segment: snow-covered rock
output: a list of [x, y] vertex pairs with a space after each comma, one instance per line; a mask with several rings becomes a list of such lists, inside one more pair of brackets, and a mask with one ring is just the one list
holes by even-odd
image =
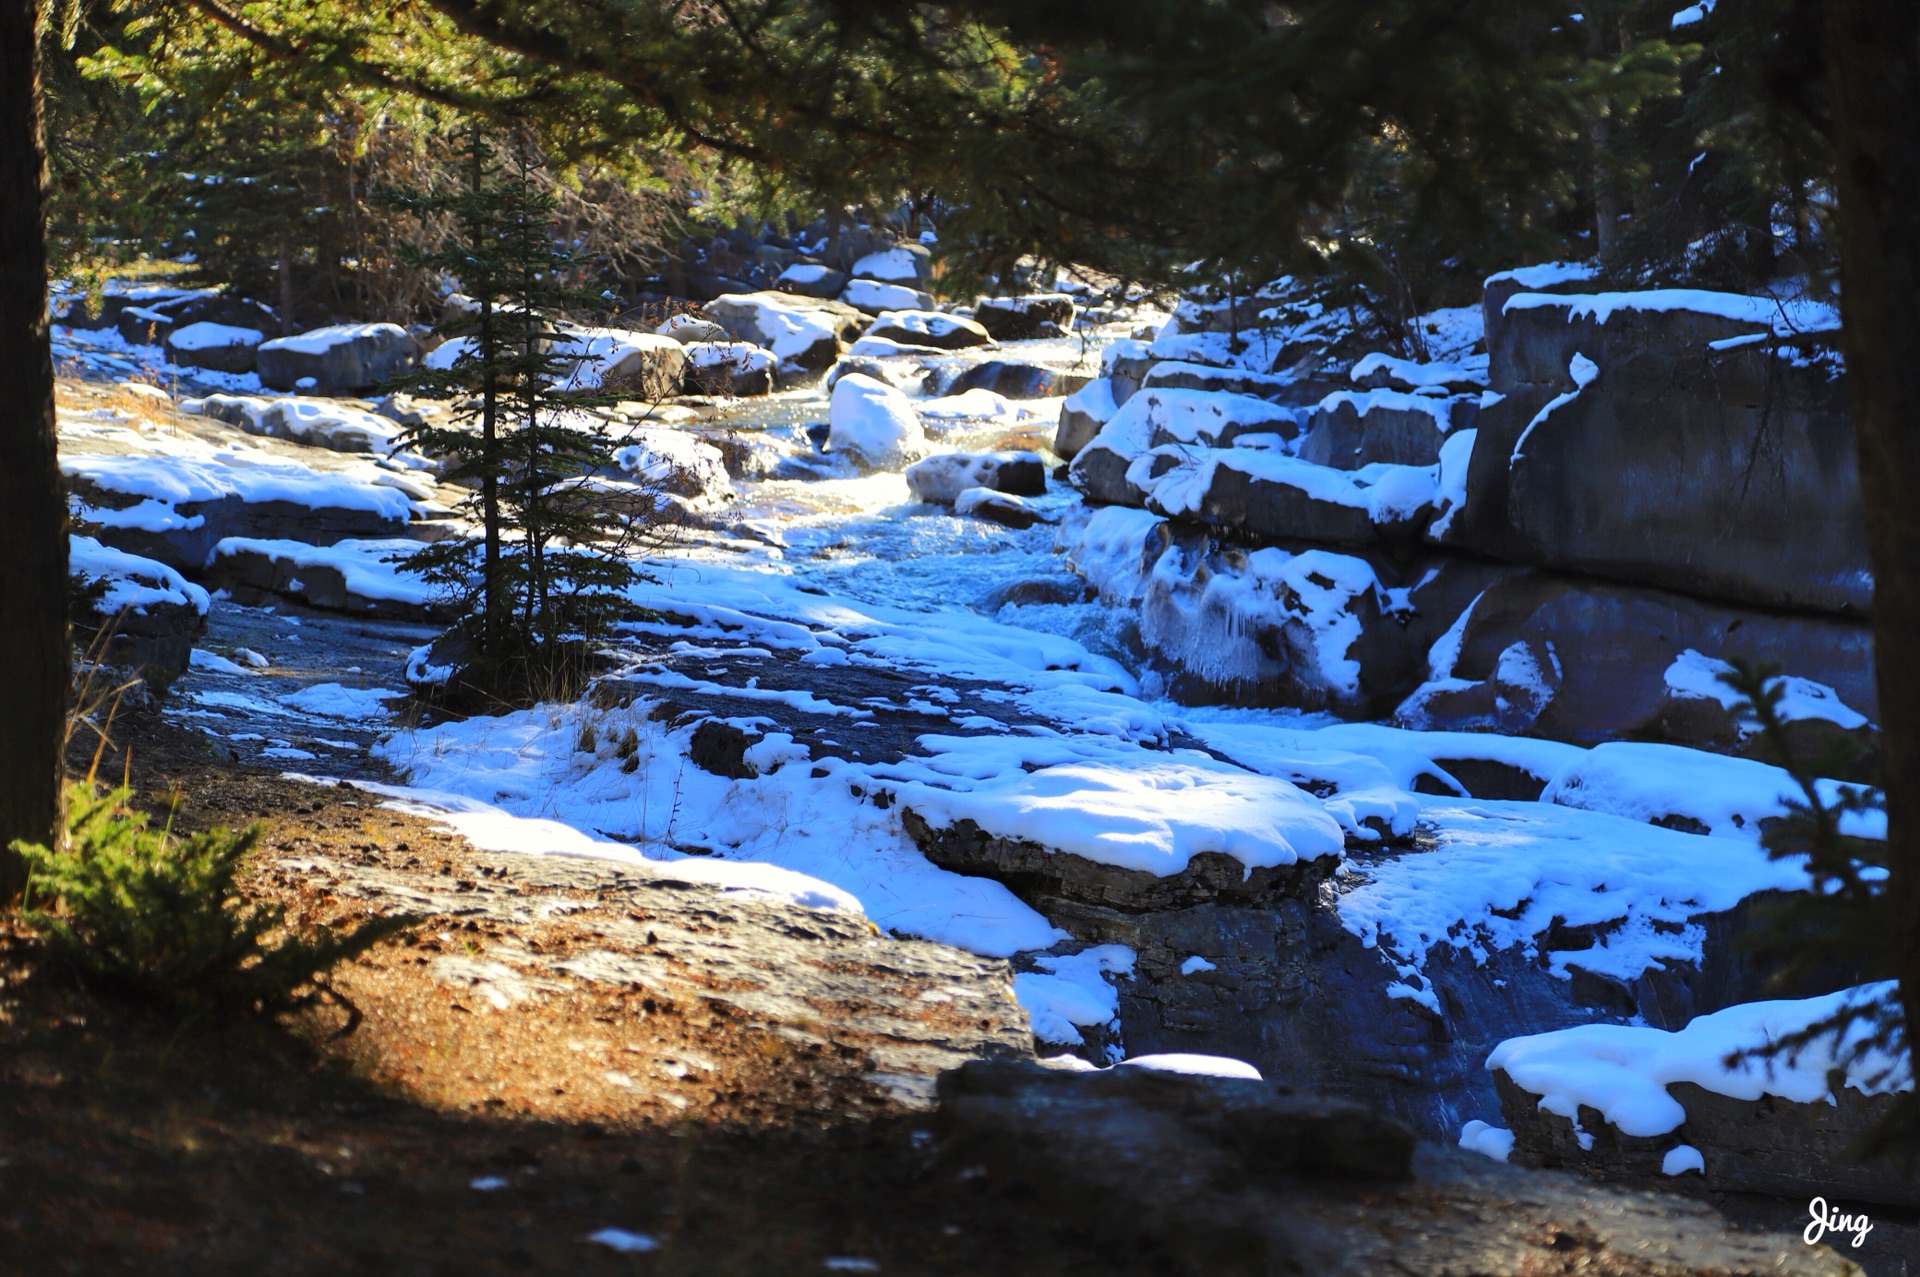
[[694, 314], [684, 312], [670, 317], [654, 330], [658, 335], [670, 337], [684, 344], [728, 341], [728, 331], [718, 324]]
[[78, 643], [94, 650], [103, 634], [111, 635], [95, 654], [109, 665], [132, 667], [149, 683], [162, 686], [188, 668], [194, 643], [204, 631], [211, 603], [208, 592], [163, 563], [106, 546], [90, 536], [74, 535], [69, 538], [70, 617]]
[[338, 324], [260, 343], [256, 351], [257, 367], [263, 386], [282, 391], [299, 391], [319, 395], [338, 395], [360, 392], [412, 369], [418, 357], [418, 344], [406, 330], [393, 323]]
[[1091, 442], [1101, 429], [1119, 410], [1114, 400], [1113, 383], [1104, 377], [1092, 381], [1063, 401], [1052, 450], [1064, 460], [1070, 461]]
[[640, 400], [658, 399], [679, 393], [688, 366], [687, 349], [677, 337], [619, 329], [588, 327], [569, 324], [560, 327], [552, 342], [552, 352], [569, 361], [561, 373], [557, 388], [565, 391], [621, 393]]
[[208, 579], [246, 603], [272, 596], [291, 598], [309, 607], [375, 617], [422, 621], [443, 617], [452, 601], [450, 593], [402, 570], [397, 561], [421, 549], [420, 543], [404, 539], [344, 540], [325, 547], [294, 540], [229, 537], [218, 541], [206, 569]]
[[955, 516], [980, 519], [1018, 530], [1054, 521], [1017, 495], [985, 487], [972, 487], [959, 493], [952, 504]]
[[866, 323], [866, 317], [853, 308], [834, 301], [776, 292], [724, 295], [704, 305], [701, 313], [724, 328], [732, 339], [764, 347], [774, 353], [782, 373], [821, 371], [831, 366], [840, 353], [843, 342], [851, 342]]
[[982, 488], [1020, 496], [1045, 495], [1046, 470], [1037, 454], [1026, 452], [998, 452], [987, 454], [958, 453], [937, 455], [918, 462], [907, 468], [905, 475], [910, 490], [919, 501], [951, 505], [968, 489]]
[[931, 277], [931, 259], [929, 249], [917, 244], [898, 244], [863, 255], [852, 264], [851, 273], [856, 279], [865, 279], [897, 284], [917, 285]]
[[1807, 999], [1743, 1003], [1695, 1019], [1673, 1032], [1642, 1025], [1588, 1024], [1504, 1041], [1488, 1058], [1514, 1138], [1512, 1161], [1525, 1166], [1567, 1166], [1597, 1177], [1645, 1179], [1693, 1170], [1716, 1192], [1759, 1192], [1798, 1200], [1843, 1199], [1907, 1207], [1920, 1206], [1920, 1181], [1902, 1173], [1894, 1159], [1860, 1161], [1848, 1149], [1885, 1117], [1899, 1093], [1913, 1089], [1912, 1060], [1862, 1046], [1866, 1025], [1856, 1022], [1842, 1041], [1828, 1035], [1789, 1055], [1729, 1062], [1737, 1053], [1762, 1048], [1829, 1018], [1848, 1005], [1867, 1006], [1894, 995], [1890, 981]]
[[771, 351], [743, 342], [709, 341], [686, 344], [685, 387], [689, 393], [743, 397], [767, 395], [774, 390], [777, 361]]
[[840, 296], [851, 277], [845, 272], [818, 263], [795, 263], [786, 267], [774, 282], [777, 290], [818, 298], [832, 298]]
[[734, 492], [724, 457], [719, 449], [686, 432], [662, 427], [640, 427], [622, 436], [626, 443], [614, 452], [615, 463], [624, 471], [645, 484], [703, 504], [717, 504], [733, 498]]
[[879, 339], [903, 345], [924, 347], [939, 350], [955, 350], [992, 344], [992, 339], [984, 328], [970, 319], [932, 310], [891, 310], [881, 313], [862, 339]]
[[1323, 398], [1312, 413], [1297, 454], [1304, 460], [1349, 471], [1377, 462], [1405, 465], [1430, 466], [1438, 463], [1442, 445], [1452, 430], [1470, 428], [1479, 407], [1479, 396], [1446, 398], [1382, 389], [1361, 393], [1341, 391]]
[[925, 435], [911, 400], [893, 387], [858, 373], [841, 377], [834, 386], [829, 405], [828, 450], [850, 456], [865, 469], [890, 470], [903, 468], [925, 449]]
[[166, 338], [163, 347], [170, 363], [236, 374], [254, 371], [257, 349], [265, 338], [260, 330], [202, 321], [174, 329]]
[[393, 419], [341, 402], [301, 398], [269, 400], [254, 410], [250, 404], [241, 406], [241, 427], [249, 432], [283, 438], [302, 444], [342, 452], [387, 455], [394, 450], [404, 429]]
[[888, 283], [867, 279], [855, 279], [848, 282], [838, 294], [839, 300], [868, 314], [878, 316], [888, 311], [932, 311], [936, 302], [931, 294], [904, 284]]
[[1090, 378], [1083, 374], [1032, 363], [996, 359], [979, 363], [965, 369], [946, 387], [946, 394], [958, 394], [974, 389], [985, 389], [1010, 399], [1039, 399], [1071, 394], [1085, 386]]

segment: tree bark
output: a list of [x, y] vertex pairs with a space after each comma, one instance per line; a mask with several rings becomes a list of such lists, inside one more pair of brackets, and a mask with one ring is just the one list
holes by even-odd
[[21, 885], [21, 863], [8, 849], [14, 839], [51, 844], [58, 825], [64, 725], [72, 668], [67, 626], [68, 558], [65, 503], [57, 460], [44, 241], [45, 159], [42, 140], [38, 56], [38, 4], [16, 0], [0, 5], [0, 379], [9, 406], [0, 411], [0, 615], [0, 902], [11, 899]]
[[1875, 585], [1873, 616], [1877, 680], [1883, 731], [1883, 775], [1889, 818], [1890, 881], [1899, 929], [1894, 941], [1910, 1046], [1920, 1031], [1920, 649], [1920, 379], [1920, 7], [1909, 0], [1826, 0], [1827, 73], [1833, 86], [1845, 356]]

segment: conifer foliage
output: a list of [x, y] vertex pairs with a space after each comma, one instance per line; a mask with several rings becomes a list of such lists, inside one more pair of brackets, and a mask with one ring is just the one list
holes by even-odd
[[554, 235], [559, 200], [546, 179], [536, 145], [524, 129], [496, 136], [473, 124], [463, 133], [463, 182], [456, 191], [389, 193], [389, 201], [425, 216], [448, 215], [455, 226], [446, 246], [419, 259], [458, 280], [468, 300], [453, 306], [441, 329], [457, 354], [411, 380], [411, 390], [456, 401], [451, 422], [417, 427], [409, 440], [424, 452], [452, 460], [446, 477], [472, 486], [469, 512], [480, 533], [432, 543], [404, 560], [405, 567], [449, 591], [458, 603], [475, 675], [495, 686], [520, 682], [557, 661], [568, 641], [596, 636], [625, 607], [624, 592], [642, 576], [623, 553], [643, 529], [650, 503], [621, 498], [624, 485], [606, 480], [616, 442], [609, 421], [591, 411], [618, 398], [569, 389], [582, 352], [561, 314], [598, 301], [565, 282], [580, 262]]

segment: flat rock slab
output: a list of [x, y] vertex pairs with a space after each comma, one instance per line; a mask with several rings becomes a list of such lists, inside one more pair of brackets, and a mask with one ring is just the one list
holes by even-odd
[[1459, 1149], [1415, 1145], [1408, 1130], [1355, 1105], [1295, 1095], [1274, 1084], [1123, 1068], [1101, 1073], [1069, 1073], [1031, 1064], [970, 1064], [940, 1081], [942, 1168], [946, 1174], [986, 1179], [1166, 1255], [1167, 1271], [1183, 1273], [1447, 1274], [1616, 1273], [1640, 1277], [1750, 1273], [1842, 1275], [1859, 1271], [1829, 1248], [1806, 1246], [1799, 1237], [1741, 1234], [1710, 1208], [1684, 1199], [1594, 1187], [1565, 1174], [1523, 1171]]

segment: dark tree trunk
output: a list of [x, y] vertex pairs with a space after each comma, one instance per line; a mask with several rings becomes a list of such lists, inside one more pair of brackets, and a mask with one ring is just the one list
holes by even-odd
[[6, 850], [15, 839], [49, 843], [58, 823], [63, 735], [71, 661], [67, 627], [67, 563], [66, 512], [57, 462], [44, 235], [44, 162], [38, 77], [37, 4], [16, 0], [0, 5], [0, 386], [5, 386], [7, 407], [0, 409], [0, 611], [0, 902], [12, 897], [20, 885], [19, 860]]
[[1834, 99], [1845, 352], [1873, 568], [1876, 671], [1884, 734], [1883, 771], [1888, 807], [1892, 879], [1901, 933], [1895, 937], [1906, 1022], [1920, 1034], [1920, 503], [1920, 239], [1920, 6], [1909, 0], [1826, 0], [1827, 58]]

